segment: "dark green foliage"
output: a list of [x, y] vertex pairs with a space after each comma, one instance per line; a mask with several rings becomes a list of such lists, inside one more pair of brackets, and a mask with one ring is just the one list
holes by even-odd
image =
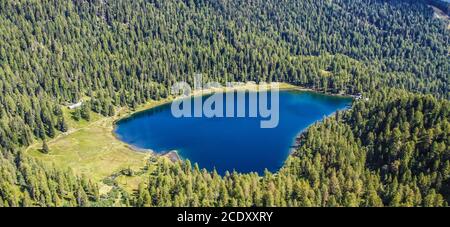
[[68, 130], [68, 126], [64, 118], [65, 117], [59, 117], [58, 119], [57, 126], [58, 130], [62, 132], [67, 132]]
[[50, 150], [47, 143], [45, 139], [43, 141], [41, 152], [42, 150], [42, 153], [48, 154]]
[[313, 0], [280, 2], [271, 0], [245, 1], [150, 1], [136, 0], [114, 1], [68, 1], [41, 0], [37, 1], [0, 1], [0, 21], [2, 28], [0, 35], [0, 105], [3, 130], [10, 131], [19, 126], [19, 136], [7, 145], [28, 145], [28, 134], [40, 138], [56, 136], [55, 128], [61, 131], [65, 128], [58, 121], [61, 116], [60, 104], [77, 102], [86, 95], [92, 99], [73, 114], [74, 119], [90, 119], [88, 108], [107, 116], [113, 115], [114, 106], [128, 105], [133, 109], [146, 101], [167, 96], [170, 85], [177, 81], [192, 82], [194, 73], [202, 73], [206, 80], [224, 81], [283, 81], [332, 93], [356, 93], [385, 86], [402, 88], [448, 98], [448, 81], [449, 63], [448, 58], [449, 32], [445, 25], [433, 17], [432, 10], [421, 2], [342, 0], [337, 1]]
[[[381, 0], [285, 0], [226, 1], [214, 0], [129, 0], [117, 1], [57, 0], [15, 1], [0, 0], [0, 174], [0, 206], [87, 206], [98, 200], [96, 186], [63, 171], [44, 167], [21, 155], [16, 151], [28, 146], [36, 139], [54, 138], [58, 132], [66, 132], [68, 127], [61, 110], [68, 103], [76, 103], [88, 96], [81, 107], [72, 111], [73, 119], [90, 121], [90, 111], [113, 117], [115, 107], [128, 106], [132, 109], [151, 99], [157, 100], [168, 96], [170, 86], [177, 81], [192, 83], [194, 74], [201, 73], [207, 81], [282, 81], [329, 93], [363, 94], [371, 99], [367, 102], [358, 102], [349, 113], [340, 113], [334, 118], [314, 126], [305, 134], [300, 146], [278, 174], [267, 174], [262, 178], [254, 174], [232, 173], [224, 177], [191, 167], [190, 163], [179, 164], [160, 163], [148, 186], [141, 185], [137, 196], [127, 195], [118, 189], [112, 190], [111, 197], [121, 193], [125, 205], [165, 206], [172, 205], [207, 206], [374, 206], [435, 206], [448, 205], [450, 192], [448, 102], [435, 98], [448, 99], [450, 63], [448, 58], [449, 32], [445, 23], [433, 17], [433, 11], [421, 1]], [[401, 90], [427, 94], [431, 96], [414, 95]], [[94, 204], [113, 204], [110, 200]]]
[[80, 109], [76, 109], [70, 114], [72, 114], [72, 118], [76, 121], [79, 121], [81, 118], [81, 113]]
[[7, 152], [1, 152], [0, 155], [0, 189], [0, 206], [77, 206], [88, 205], [93, 202], [99, 200], [97, 185], [84, 178], [80, 178], [74, 177], [73, 173], [56, 169], [45, 166], [27, 157], [22, 154], [18, 153], [13, 156]]
[[83, 103], [81, 106], [80, 110], [80, 114], [81, 118], [85, 119], [86, 121], [90, 121], [91, 117], [90, 116], [90, 108], [88, 103]]

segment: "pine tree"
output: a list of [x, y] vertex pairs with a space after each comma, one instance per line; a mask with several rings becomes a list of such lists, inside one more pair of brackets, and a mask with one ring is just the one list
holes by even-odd
[[87, 121], [90, 121], [91, 118], [90, 113], [90, 108], [88, 103], [83, 103], [82, 107], [81, 105], [81, 109], [80, 113], [81, 117]]
[[108, 107], [108, 116], [114, 116], [115, 114], [114, 106], [110, 104]]
[[81, 111], [78, 109], [77, 109], [72, 113], [72, 117], [75, 121], [79, 121], [81, 118]]
[[58, 118], [57, 126], [59, 131], [63, 132], [67, 132], [68, 130], [68, 126], [64, 118], [64, 116], [63, 118], [62, 116]]
[[43, 139], [42, 150], [41, 148], [42, 153], [48, 154], [50, 151], [50, 150], [47, 144], [46, 139]]

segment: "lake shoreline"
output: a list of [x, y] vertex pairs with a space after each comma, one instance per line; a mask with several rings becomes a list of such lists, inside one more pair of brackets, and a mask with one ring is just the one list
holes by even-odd
[[[180, 98], [203, 96], [218, 92], [245, 91], [249, 92], [258, 91], [262, 91], [265, 89], [270, 89], [270, 86], [259, 86], [254, 83], [240, 83], [232, 87], [220, 87], [203, 89], [194, 91], [189, 95], [184, 96]], [[151, 105], [145, 104], [137, 108], [137, 110], [127, 112], [122, 116], [117, 118], [114, 122], [114, 126], [112, 132], [117, 140], [124, 142], [117, 135], [116, 129], [119, 122], [133, 117], [143, 112], [166, 105], [176, 100], [176, 98], [168, 97], [150, 104]], [[168, 158], [172, 162], [183, 161], [184, 159], [180, 155], [178, 150], [170, 150], [158, 152], [150, 149], [141, 148], [129, 145], [129, 148], [136, 152], [143, 153], [150, 153], [155, 156]], [[285, 83], [277, 83], [278, 87], [280, 91], [291, 91], [310, 92], [322, 95], [339, 97], [344, 98], [354, 98], [354, 95], [340, 94], [330, 94], [310, 88], [297, 86]], [[292, 138], [292, 142], [289, 148], [288, 155], [292, 155], [293, 151], [299, 146], [299, 142], [304, 134], [308, 129], [309, 127], [300, 131]], [[313, 124], [322, 121], [326, 118], [334, 115], [334, 113], [324, 117]], [[339, 110], [344, 111], [348, 110], [348, 107]]]
[[[266, 90], [268, 89], [260, 89], [258, 84], [247, 82], [248, 83], [238, 82], [234, 86], [230, 87], [208, 88], [197, 90], [192, 91], [191, 94], [184, 97], [179, 97], [175, 98], [170, 96], [161, 100], [157, 101], [156, 100], [157, 104], [146, 107], [143, 103], [144, 107], [137, 110], [132, 111], [114, 120], [114, 126], [121, 121], [128, 119], [138, 114], [149, 110], [155, 108], [168, 104], [179, 98], [195, 97], [209, 95], [218, 92], [244, 91], [254, 92]], [[297, 91], [311, 92], [318, 93], [324, 95], [346, 98], [355, 98], [355, 95], [346, 94], [330, 93], [325, 92], [312, 88], [304, 87], [282, 82], [275, 82], [267, 85], [277, 84], [280, 91], [284, 91], [288, 90]], [[114, 133], [115, 126], [113, 131]]]

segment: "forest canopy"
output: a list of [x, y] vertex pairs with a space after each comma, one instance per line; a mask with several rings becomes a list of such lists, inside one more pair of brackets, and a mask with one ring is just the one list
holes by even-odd
[[[350, 94], [364, 93], [370, 100], [366, 102], [356, 102], [350, 111], [313, 126], [304, 134], [303, 145], [289, 158], [281, 172], [264, 175], [231, 173], [224, 177], [192, 167], [187, 163], [166, 163], [158, 160], [155, 175], [139, 188], [137, 195], [124, 196], [124, 205], [151, 206], [187, 205], [192, 206], [389, 206], [442, 206], [450, 203], [449, 124], [449, 29], [445, 21], [435, 18], [433, 10], [422, 1], [402, 0], [253, 0], [123, 0], [113, 1], [91, 0], [20, 0], [14, 1], [0, 0], [0, 206], [77, 206], [109, 203], [111, 198], [99, 198], [96, 183], [65, 170], [47, 167], [26, 156], [22, 151], [36, 140], [45, 140], [69, 129], [62, 111], [67, 105], [88, 99], [74, 114], [74, 118], [89, 120], [91, 111], [112, 117], [115, 108], [123, 106], [134, 108], [150, 100], [156, 100], [169, 96], [168, 88], [176, 81], [192, 82], [194, 74], [201, 73], [209, 81], [279, 81], [310, 88], [327, 93]], [[220, 192], [220, 198], [215, 197], [213, 189]]]

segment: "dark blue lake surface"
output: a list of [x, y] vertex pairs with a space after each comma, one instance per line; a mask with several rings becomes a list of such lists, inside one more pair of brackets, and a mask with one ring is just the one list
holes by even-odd
[[[352, 102], [350, 98], [323, 95], [318, 93], [298, 91], [279, 91], [279, 125], [274, 128], [260, 128], [260, 121], [268, 118], [257, 117], [211, 118], [203, 117], [177, 118], [172, 115], [170, 103], [138, 113], [117, 123], [115, 133], [121, 140], [138, 148], [150, 149], [156, 152], [166, 152], [172, 150], [177, 150], [179, 155], [184, 159], [188, 159], [193, 163], [198, 163], [199, 167], [211, 170], [215, 168], [221, 175], [226, 171], [253, 172], [263, 173], [266, 168], [270, 171], [275, 172], [281, 167], [288, 156], [296, 136], [303, 130], [315, 122], [320, 120], [338, 110], [344, 109]], [[246, 107], [248, 108], [249, 99], [254, 98], [246, 91], [245, 95]], [[209, 96], [191, 97], [192, 101], [196, 99], [204, 102]], [[235, 98], [230, 100], [236, 100], [237, 94], [235, 91]], [[233, 109], [237, 111], [236, 104]]]

